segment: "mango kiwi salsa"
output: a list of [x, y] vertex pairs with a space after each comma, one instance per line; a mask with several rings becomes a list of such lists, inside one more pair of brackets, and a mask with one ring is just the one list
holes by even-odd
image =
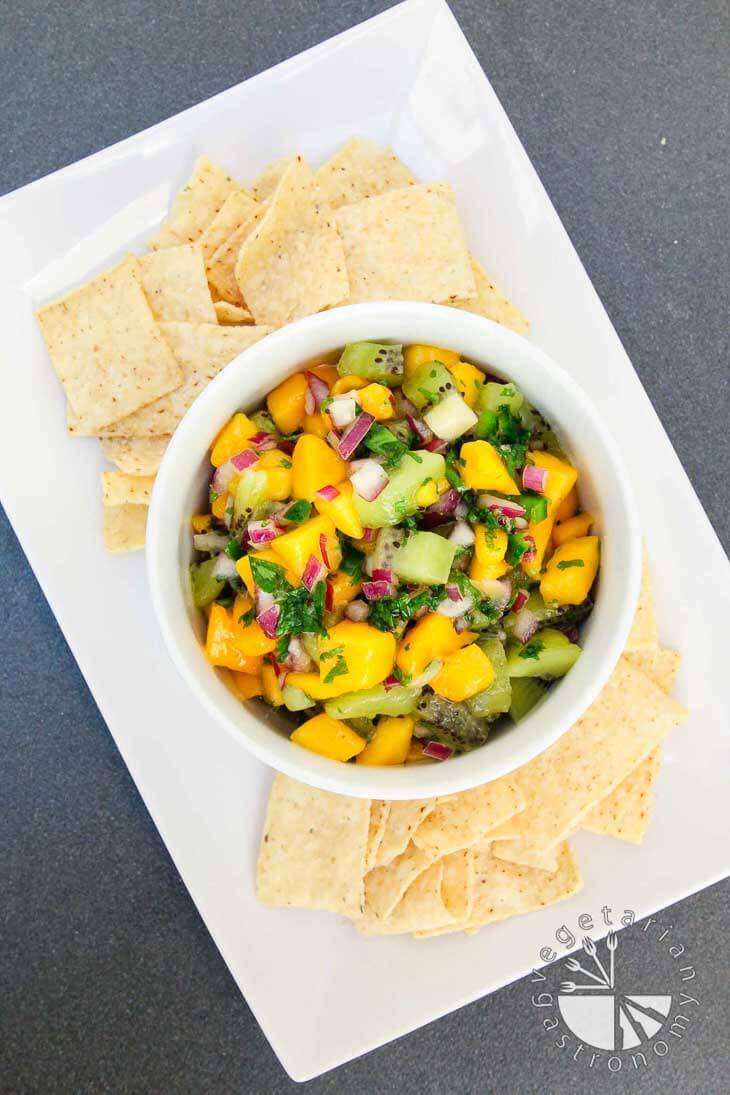
[[495, 380], [450, 348], [364, 341], [345, 346], [338, 358], [294, 373], [269, 393], [264, 408], [235, 414], [211, 442], [208, 508], [190, 517], [196, 557], [190, 573], [192, 599], [207, 618], [206, 655], [212, 666], [226, 670], [241, 702], [263, 702], [290, 712], [293, 744], [342, 763], [389, 766], [444, 759], [483, 745], [494, 730], [524, 718], [579, 658], [578, 627], [589, 614], [600, 563], [600, 543], [591, 514], [581, 510], [577, 474], [552, 428], [513, 382]]

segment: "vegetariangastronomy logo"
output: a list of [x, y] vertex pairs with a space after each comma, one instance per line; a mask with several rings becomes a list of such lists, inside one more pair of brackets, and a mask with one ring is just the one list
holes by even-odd
[[[650, 916], [629, 932], [619, 930], [634, 925], [635, 914], [628, 908], [616, 919], [611, 908], [604, 905], [598, 916], [583, 912], [574, 926], [563, 923], [555, 933], [555, 944], [541, 947], [539, 955], [543, 968], [533, 970], [531, 1004], [557, 1050], [567, 1052], [580, 1066], [617, 1073], [625, 1070], [638, 1071], [669, 1055], [699, 1018], [700, 1004], [697, 995], [695, 966], [687, 959], [686, 946], [674, 937], [672, 926]], [[608, 926], [608, 933], [603, 941], [592, 938]], [[640, 984], [635, 972], [639, 958], [642, 971]], [[565, 956], [561, 958], [556, 946], [564, 948]], [[650, 973], [646, 974], [648, 956]]]

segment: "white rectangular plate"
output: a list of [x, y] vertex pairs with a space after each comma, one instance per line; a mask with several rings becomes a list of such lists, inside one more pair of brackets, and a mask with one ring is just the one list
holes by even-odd
[[[253, 897], [254, 863], [270, 774], [208, 720], [185, 689], [161, 645], [149, 603], [142, 555], [108, 557], [101, 545], [98, 445], [66, 438], [63, 400], [32, 317], [33, 306], [107, 264], [151, 235], [196, 155], [204, 151], [248, 180], [271, 158], [297, 148], [316, 163], [352, 134], [390, 143], [421, 178], [453, 182], [474, 252], [533, 322], [531, 337], [577, 378], [612, 426], [634, 479], [653, 563], [662, 641], [685, 654], [678, 692], [692, 715], [667, 746], [653, 825], [642, 849], [583, 834], [575, 843], [587, 881], [583, 893], [558, 914], [561, 922], [586, 907], [630, 905], [641, 916], [681, 898], [727, 874], [730, 801], [725, 784], [730, 751], [723, 708], [730, 595], [727, 561], [659, 421], [514, 131], [447, 6], [433, 0], [413, 0], [155, 127], [0, 199], [0, 280], [0, 355], [3, 383], [0, 405], [0, 482], [2, 498], [18, 536], [147, 806], [220, 951], [285, 1068], [295, 1080], [308, 1079], [522, 976], [537, 960], [538, 943], [560, 923], [551, 909], [491, 927], [474, 938], [366, 940], [332, 916], [261, 908]], [[705, 614], [696, 579], [712, 594], [712, 614]]]

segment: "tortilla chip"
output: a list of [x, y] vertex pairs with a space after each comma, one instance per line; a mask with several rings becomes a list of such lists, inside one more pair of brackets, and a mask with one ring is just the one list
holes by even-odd
[[76, 433], [89, 434], [127, 415], [176, 387], [182, 378], [181, 369], [155, 322], [143, 290], [137, 258], [129, 257], [119, 265], [37, 311], [37, 318], [54, 368], [65, 390], [73, 415]]
[[446, 183], [416, 185], [368, 198], [354, 205], [343, 206], [333, 214], [342, 239], [350, 285], [349, 303], [373, 300], [401, 299], [448, 303], [458, 300], [476, 298], [477, 290], [452, 188]]
[[648, 553], [644, 549], [641, 586], [637, 608], [633, 623], [625, 648], [625, 653], [649, 650], [656, 650], [658, 646], [658, 635]]
[[590, 810], [582, 819], [581, 826], [585, 830], [603, 835], [608, 835], [636, 844], [640, 843], [649, 825], [654, 786], [661, 766], [662, 750], [657, 748], [605, 798]]
[[208, 264], [214, 254], [231, 236], [244, 223], [259, 209], [259, 204], [241, 188], [231, 192], [227, 197], [215, 216], [200, 237], [199, 242], [205, 263]]
[[527, 801], [527, 807], [513, 819], [523, 836], [506, 842], [502, 849], [506, 853], [527, 855], [528, 850], [548, 850], [575, 830], [591, 807], [604, 798], [659, 745], [668, 732], [687, 716], [684, 708], [667, 696], [623, 656], [616, 669], [598, 698], [579, 721], [553, 745], [513, 774]]
[[101, 439], [101, 445], [104, 457], [128, 475], [139, 476], [155, 475], [160, 466], [161, 460], [170, 439], [168, 435], [158, 438], [133, 438]]
[[104, 544], [107, 551], [117, 553], [138, 550], [144, 548], [148, 510], [147, 506], [135, 504], [103, 506], [103, 532]]
[[413, 835], [423, 821], [435, 807], [436, 799], [400, 801], [391, 801], [385, 829], [375, 860], [375, 867], [389, 864], [406, 849]]
[[101, 472], [103, 496], [103, 506], [108, 507], [118, 506], [129, 504], [149, 505], [155, 476], [136, 476], [128, 475], [120, 471]]
[[272, 195], [288, 167], [298, 158], [293, 154], [272, 160], [256, 178], [253, 183], [251, 189], [253, 196], [257, 201], [262, 202], [266, 200]]
[[300, 156], [287, 168], [269, 201], [267, 212], [240, 248], [235, 270], [236, 279], [242, 297], [257, 322], [280, 326], [344, 301], [348, 295], [348, 279], [342, 242], [335, 228], [323, 213], [314, 177], [309, 167]]
[[390, 809], [390, 803], [386, 801], [372, 800], [370, 808], [370, 820], [368, 836], [368, 845], [366, 857], [366, 871], [371, 870], [375, 865], [378, 851], [384, 835]]
[[175, 391], [116, 423], [103, 431], [104, 436], [123, 437], [157, 437], [172, 433], [199, 393], [224, 367], [244, 350], [269, 333], [270, 327], [226, 327], [210, 324], [163, 323], [160, 327], [183, 371], [182, 383]]
[[517, 818], [517, 814], [497, 827], [488, 831], [483, 838], [482, 843], [491, 842], [497, 840], [504, 840], [521, 836], [521, 830]]
[[499, 840], [491, 843], [492, 852], [495, 857], [508, 862], [549, 872], [555, 872], [558, 868], [558, 861], [559, 845], [545, 850], [539, 850], [519, 839], [513, 840]]
[[411, 838], [418, 847], [431, 850], [443, 855], [471, 846], [482, 841], [491, 829], [499, 826], [524, 808], [525, 800], [516, 782], [510, 775], [493, 781], [487, 784], [458, 794], [445, 801], [437, 801], [435, 808], [421, 824]]
[[150, 243], [151, 249], [159, 249], [197, 241], [216, 215], [230, 193], [241, 188], [239, 184], [204, 156], [200, 156], [195, 163], [193, 173], [187, 183], [175, 198], [169, 215], [161, 225], [157, 235]]
[[207, 276], [213, 291], [225, 302], [241, 305], [243, 300], [235, 274], [236, 266], [242, 245], [263, 218], [268, 208], [268, 203], [261, 203], [250, 214], [214, 253], [207, 264]]
[[333, 209], [393, 190], [415, 184], [416, 180], [410, 171], [389, 148], [381, 148], [364, 138], [356, 138], [337, 151], [315, 174], [323, 200]]
[[365, 876], [366, 916], [369, 920], [384, 921], [389, 917], [413, 881], [429, 867], [439, 856], [431, 850], [423, 850], [410, 843], [404, 852], [386, 866], [373, 869]]
[[263, 904], [277, 906], [295, 906], [328, 910], [358, 918], [364, 909], [364, 870], [370, 811], [369, 800], [339, 795], [314, 788], [277, 774], [272, 786], [257, 867], [257, 898]]
[[216, 323], [216, 316], [208, 286], [202, 253], [198, 245], [186, 244], [153, 252], [140, 258], [139, 263], [143, 287], [154, 316], [159, 321], [173, 321], [203, 323]]
[[241, 306], [223, 300], [215, 301], [214, 306], [217, 320], [220, 325], [236, 326], [239, 325], [249, 325], [253, 324], [253, 318], [247, 310]]
[[471, 265], [477, 289], [477, 295], [474, 299], [463, 301], [454, 301], [452, 306], [482, 315], [520, 334], [526, 334], [530, 323], [515, 306], [498, 290], [485, 270], [472, 256]]
[[474, 893], [474, 852], [470, 849], [458, 852], [436, 861], [413, 881], [390, 916], [384, 920], [372, 917], [366, 904], [365, 916], [356, 922], [357, 930], [368, 935], [399, 934], [410, 932], [433, 932], [440, 929], [453, 930], [469, 921], [473, 911]]
[[658, 648], [654, 650], [649, 649], [626, 654], [627, 660], [636, 666], [668, 695], [672, 692], [681, 663], [681, 654], [666, 648]]

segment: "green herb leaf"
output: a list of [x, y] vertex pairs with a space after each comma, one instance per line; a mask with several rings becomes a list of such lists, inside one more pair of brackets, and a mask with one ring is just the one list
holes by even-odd
[[296, 524], [301, 524], [309, 518], [311, 511], [311, 503], [305, 500], [301, 499], [290, 506], [286, 513], [285, 519], [287, 523]]
[[571, 559], [567, 560], [564, 560], [557, 563], [557, 569], [562, 570], [567, 569], [573, 567], [584, 567], [584, 561], [581, 559]]
[[244, 549], [239, 541], [235, 539], [231, 539], [226, 546], [226, 554], [235, 561], [242, 557], [245, 553]]
[[341, 645], [320, 653], [320, 661], [322, 662], [342, 654], [345, 646]]
[[518, 565], [523, 556], [531, 550], [533, 546], [532, 542], [527, 540], [520, 532], [516, 532], [509, 535], [508, 547], [505, 558], [509, 565], [513, 567]]
[[348, 666], [346, 661], [342, 655], [338, 655], [337, 661], [331, 668], [323, 679], [323, 684], [330, 684], [339, 676], [346, 674], [348, 671]]
[[391, 430], [378, 423], [373, 423], [363, 441], [364, 446], [372, 453], [384, 457], [383, 467], [387, 470], [396, 466], [408, 450], [408, 446], [403, 441], [399, 440]]
[[540, 639], [535, 639], [531, 641], [520, 651], [518, 656], [523, 659], [537, 659], [539, 655], [544, 648], [544, 644]]
[[362, 553], [353, 548], [349, 540], [345, 539], [341, 541], [342, 549], [342, 559], [339, 569], [345, 572], [351, 579], [354, 584], [361, 580], [363, 572], [365, 557]]
[[254, 582], [259, 589], [275, 595], [288, 591], [292, 588], [286, 579], [284, 566], [265, 560], [257, 559], [253, 556], [249, 556], [250, 565]]

